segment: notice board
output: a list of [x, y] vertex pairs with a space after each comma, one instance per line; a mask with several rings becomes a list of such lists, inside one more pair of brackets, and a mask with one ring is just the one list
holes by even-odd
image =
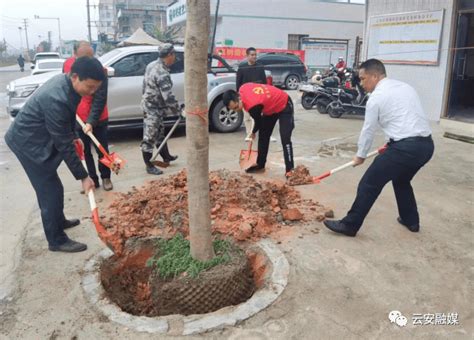
[[444, 9], [434, 11], [422, 11], [375, 16], [369, 18], [368, 47], [367, 54], [368, 58], [377, 58], [385, 63], [402, 64], [438, 65], [444, 13]]

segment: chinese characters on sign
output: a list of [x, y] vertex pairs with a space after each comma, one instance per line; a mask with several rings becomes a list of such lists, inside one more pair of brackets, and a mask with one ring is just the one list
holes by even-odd
[[405, 13], [371, 17], [369, 22], [368, 51], [368, 58], [378, 58], [385, 63], [409, 64], [438, 65], [439, 53], [444, 14], [444, 10], [438, 10], [436, 11], [429, 11]]
[[[226, 47], [215, 47], [214, 53], [220, 56], [224, 59], [231, 60], [243, 60], [246, 56], [246, 48], [236, 47]], [[302, 62], [305, 63], [305, 51], [301, 50], [296, 50], [274, 49], [261, 49], [257, 48], [257, 54], [273, 52], [278, 53], [291, 53], [299, 57]]]

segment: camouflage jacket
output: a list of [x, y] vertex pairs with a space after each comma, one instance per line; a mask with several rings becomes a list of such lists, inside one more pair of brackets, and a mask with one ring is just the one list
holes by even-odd
[[164, 115], [179, 115], [180, 111], [179, 105], [171, 90], [172, 90], [173, 84], [170, 76], [169, 69], [159, 58], [158, 60], [151, 62], [146, 69], [143, 84], [143, 94], [141, 104], [143, 111], [148, 113], [157, 112]]

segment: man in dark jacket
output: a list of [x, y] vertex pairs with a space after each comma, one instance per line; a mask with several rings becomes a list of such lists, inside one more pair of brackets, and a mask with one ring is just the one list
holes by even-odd
[[[240, 88], [243, 84], [249, 83], [253, 83], [266, 84], [266, 78], [264, 66], [257, 62], [257, 50], [253, 47], [249, 47], [246, 51], [247, 60], [238, 65], [239, 66], [236, 77], [236, 91], [238, 92]], [[246, 138], [246, 142], [251, 140], [250, 136], [252, 133], [252, 125], [253, 121], [250, 115], [247, 111], [243, 110], [244, 116], [244, 123], [246, 130], [247, 135]]]
[[82, 186], [85, 192], [94, 189], [94, 183], [85, 170], [75, 150], [73, 142], [76, 137], [74, 133], [76, 110], [82, 96], [91, 95], [99, 88], [105, 77], [101, 63], [95, 58], [82, 57], [76, 60], [70, 74], [61, 74], [52, 78], [36, 91], [25, 104], [9, 128], [5, 136], [5, 141], [21, 163], [36, 193], [38, 202], [40, 208], [44, 231], [51, 251], [76, 252], [87, 250], [87, 245], [69, 239], [63, 230], [80, 224], [79, 220], [66, 220], [63, 210], [64, 202], [64, 189], [57, 173], [57, 169], [63, 160], [75, 178], [82, 181]]

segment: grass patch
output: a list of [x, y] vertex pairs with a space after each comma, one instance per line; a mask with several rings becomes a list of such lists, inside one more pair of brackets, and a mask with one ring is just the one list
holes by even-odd
[[231, 242], [227, 240], [217, 240], [213, 241], [213, 246], [216, 256], [212, 259], [208, 261], [198, 261], [192, 258], [190, 252], [190, 242], [184, 238], [180, 233], [170, 240], [160, 239], [157, 241], [158, 251], [154, 256], [147, 260], [147, 266], [155, 267], [154, 270], [158, 270], [159, 276], [164, 279], [174, 278], [185, 272], [186, 274], [193, 278], [197, 277], [200, 272], [213, 267], [217, 265], [229, 262], [231, 258], [229, 252], [235, 248]]

